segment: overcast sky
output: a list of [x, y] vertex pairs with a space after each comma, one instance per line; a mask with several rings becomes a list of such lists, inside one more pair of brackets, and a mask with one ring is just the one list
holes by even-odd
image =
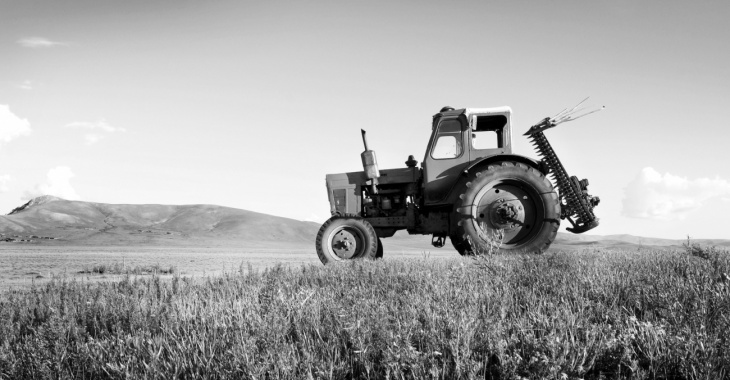
[[589, 104], [606, 110], [546, 132], [569, 174], [589, 179], [591, 192], [603, 200], [596, 210], [602, 224], [590, 234], [625, 234], [670, 238], [730, 238], [727, 220], [730, 215], [730, 127], [730, 52], [729, 1], [642, 1], [356, 2], [346, 1], [16, 1], [0, 0], [0, 212], [6, 213], [34, 195], [51, 194], [70, 199], [107, 203], [216, 204], [304, 220], [324, 221], [329, 215], [324, 174], [360, 170], [360, 127], [367, 130], [370, 147], [377, 152], [380, 168], [403, 167], [409, 153], [421, 161], [430, 132], [431, 116], [442, 107], [513, 107], [514, 152], [537, 157], [522, 133], [534, 123], [590, 96]]

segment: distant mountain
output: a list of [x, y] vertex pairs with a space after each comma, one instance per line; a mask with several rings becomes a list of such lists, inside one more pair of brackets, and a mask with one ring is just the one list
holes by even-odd
[[279, 243], [308, 243], [313, 245], [319, 225], [312, 222], [306, 222], [233, 208], [211, 205], [125, 205], [72, 201], [50, 196], [44, 196], [33, 199], [10, 212], [7, 216], [0, 216], [0, 231], [2, 238], [23, 239], [47, 240], [52, 237], [57, 241], [103, 244], [191, 242], [197, 240], [209, 241], [234, 240]]
[[[149, 204], [141, 205], [96, 203], [66, 200], [51, 196], [42, 196], [14, 209], [7, 216], [0, 216], [0, 240], [31, 240], [38, 242], [61, 244], [131, 245], [138, 244], [160, 245], [235, 244], [245, 241], [249, 247], [254, 243], [261, 248], [287, 246], [312, 247], [320, 224], [302, 221], [239, 209], [212, 205], [165, 205]], [[649, 238], [627, 235], [578, 235], [559, 232], [552, 249], [579, 249], [587, 247], [613, 247], [628, 248], [641, 246], [674, 248], [683, 246], [684, 240]], [[404, 231], [399, 231], [393, 238], [383, 239], [385, 248], [400, 250], [433, 250], [429, 236], [409, 235]], [[730, 247], [730, 240], [710, 239], [697, 239], [695, 243], [725, 247]]]

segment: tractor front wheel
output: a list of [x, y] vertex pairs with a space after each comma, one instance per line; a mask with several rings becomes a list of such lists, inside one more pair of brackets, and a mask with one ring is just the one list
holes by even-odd
[[549, 247], [556, 236], [560, 221], [560, 206], [559, 199], [550, 181], [539, 171], [522, 163], [502, 162], [487, 167], [486, 170], [476, 173], [464, 183], [464, 190], [455, 204], [454, 215], [456, 227], [450, 238], [454, 246], [460, 254], [465, 255], [496, 252], [533, 253], [541, 253]]
[[316, 242], [316, 249], [319, 257], [323, 264], [327, 264], [340, 261], [355, 259], [371, 259], [377, 256], [379, 243], [375, 231], [368, 221], [355, 217], [334, 216], [324, 223], [321, 227], [317, 235]]

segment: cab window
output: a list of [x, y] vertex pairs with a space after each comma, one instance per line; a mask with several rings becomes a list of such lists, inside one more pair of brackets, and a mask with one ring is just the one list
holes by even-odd
[[450, 159], [458, 157], [462, 154], [463, 150], [462, 134], [461, 129], [461, 123], [457, 120], [453, 119], [444, 121], [438, 126], [438, 132], [431, 155], [435, 159]]
[[472, 145], [474, 149], [495, 149], [503, 147], [503, 133], [504, 127], [507, 123], [507, 118], [503, 115], [488, 115], [484, 116], [477, 116], [475, 119], [475, 125], [472, 126]]

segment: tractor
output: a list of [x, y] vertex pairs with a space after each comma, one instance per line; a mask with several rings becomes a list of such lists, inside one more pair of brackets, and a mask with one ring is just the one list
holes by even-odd
[[433, 116], [431, 136], [421, 165], [410, 154], [403, 168], [379, 170], [375, 153], [368, 148], [366, 132], [361, 130], [365, 150], [361, 155], [364, 171], [326, 175], [326, 185], [332, 216], [321, 226], [316, 237], [316, 250], [321, 261], [325, 264], [352, 259], [379, 258], [383, 256], [382, 238], [392, 237], [396, 231], [405, 229], [409, 234], [432, 235], [432, 245], [443, 248], [447, 236], [460, 255], [474, 255], [489, 252], [518, 253], [543, 253], [556, 237], [561, 220], [567, 219], [571, 226], [566, 229], [573, 233], [582, 233], [598, 226], [598, 219], [592, 210], [601, 201], [588, 193], [588, 180], [568, 175], [543, 132], [561, 123], [579, 118], [597, 110], [578, 115], [578, 106], [563, 111], [532, 126], [525, 134], [532, 142], [541, 160], [535, 160], [512, 152], [511, 107], [455, 109], [446, 106]]

